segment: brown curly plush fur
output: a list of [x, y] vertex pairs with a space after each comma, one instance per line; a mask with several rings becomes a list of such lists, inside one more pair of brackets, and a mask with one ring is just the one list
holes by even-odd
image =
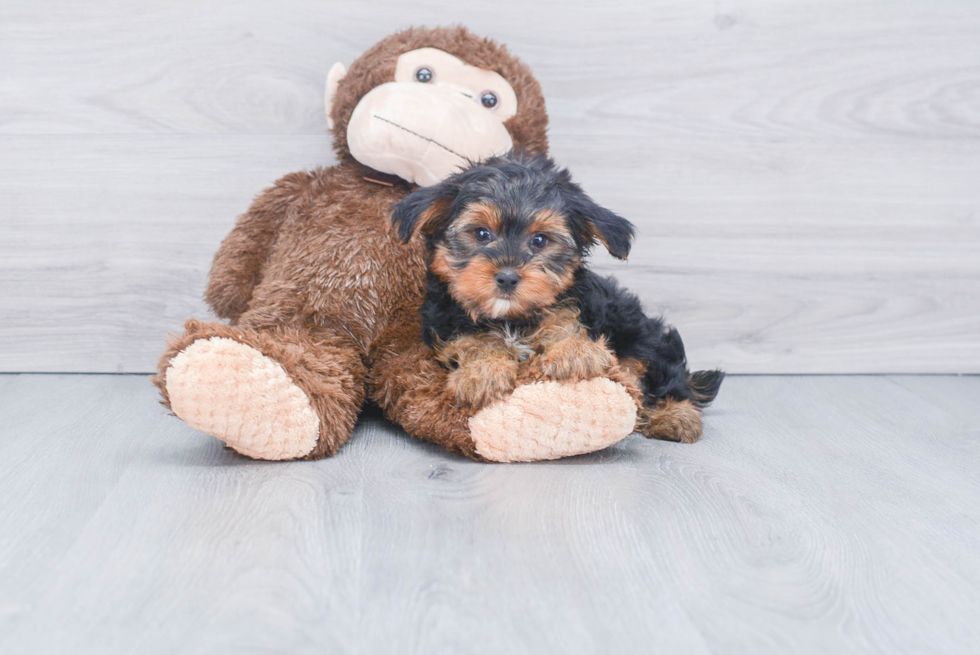
[[292, 381], [304, 391], [317, 415], [331, 417], [330, 421], [320, 421], [320, 436], [316, 446], [305, 458], [317, 459], [334, 454], [346, 441], [355, 424], [365, 397], [366, 368], [354, 352], [349, 338], [326, 332], [300, 330], [290, 326], [281, 326], [266, 332], [191, 319], [185, 322], [183, 334], [170, 340], [167, 349], [161, 357], [158, 376], [155, 380], [163, 395], [164, 403], [169, 407], [166, 385], [166, 366], [172, 358], [200, 338], [225, 337], [252, 347], [281, 365]]
[[346, 126], [357, 101], [375, 86], [392, 80], [398, 55], [422, 47], [434, 47], [505, 76], [517, 94], [520, 112], [505, 123], [516, 145], [534, 152], [547, 152], [547, 116], [540, 87], [528, 68], [499, 45], [458, 28], [412, 29], [385, 38], [353, 63], [336, 91], [332, 113], [339, 166], [289, 174], [258, 196], [221, 245], [214, 258], [205, 297], [217, 315], [232, 323], [188, 321], [182, 334], [171, 339], [153, 378], [167, 407], [166, 372], [173, 357], [199, 338], [227, 337], [250, 346], [277, 362], [307, 395], [321, 420], [319, 442], [307, 459], [332, 455], [349, 437], [366, 394], [379, 404], [389, 418], [417, 437], [433, 440], [456, 452], [478, 459], [466, 424], [474, 410], [459, 408], [446, 385], [447, 371], [435, 361], [431, 350], [421, 343], [418, 309], [422, 303], [425, 265], [422, 241], [401, 242], [391, 225], [388, 209], [412, 190], [408, 183], [397, 181], [388, 188], [364, 179], [384, 177], [352, 159], [346, 146]]
[[[364, 178], [387, 178], [353, 160], [346, 145], [346, 125], [358, 101], [375, 86], [391, 80], [398, 55], [422, 47], [439, 48], [472, 64], [498, 72], [510, 82], [518, 98], [519, 112], [505, 123], [516, 146], [530, 153], [547, 154], [547, 116], [540, 87], [527, 67], [494, 42], [474, 36], [463, 28], [411, 29], [385, 38], [353, 63], [337, 89], [333, 102], [334, 142], [340, 165], [286, 175], [257, 197], [222, 244], [214, 258], [205, 298], [218, 316], [230, 320], [230, 324], [189, 320], [183, 332], [170, 340], [153, 379], [169, 408], [166, 375], [172, 359], [197, 340], [222, 337], [247, 345], [278, 364], [307, 397], [320, 420], [318, 442], [306, 460], [332, 455], [348, 440], [365, 397], [381, 406], [387, 417], [417, 437], [438, 443], [450, 450], [480, 460], [467, 423], [477, 409], [457, 402], [454, 389], [448, 384], [449, 370], [437, 362], [431, 349], [422, 342], [419, 309], [424, 298], [425, 254], [421, 235], [405, 244], [393, 230], [388, 210], [413, 189], [397, 179], [392, 186], [380, 186]], [[567, 372], [570, 379], [587, 378], [598, 372], [598, 363], [582, 368], [556, 352], [552, 367], [518, 366], [515, 386], [552, 379], [549, 374]], [[623, 386], [640, 407], [642, 366], [613, 362], [603, 375]], [[647, 417], [642, 427], [655, 425], [654, 417]]]

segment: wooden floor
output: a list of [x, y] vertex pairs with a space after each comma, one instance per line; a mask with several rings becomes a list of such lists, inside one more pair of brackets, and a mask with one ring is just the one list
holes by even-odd
[[273, 464], [242, 459], [166, 414], [143, 376], [0, 375], [0, 652], [5, 653], [581, 653], [957, 653], [976, 652], [980, 606], [980, 377], [731, 377], [707, 417], [706, 438], [694, 447], [634, 438], [601, 453], [558, 462], [529, 465], [480, 465], [412, 440], [374, 414], [364, 417], [351, 443], [330, 461]]

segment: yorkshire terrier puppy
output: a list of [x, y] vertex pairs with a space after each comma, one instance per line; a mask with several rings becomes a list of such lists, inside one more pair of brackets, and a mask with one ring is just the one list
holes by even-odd
[[593, 274], [583, 263], [590, 250], [599, 241], [615, 258], [627, 258], [635, 228], [625, 219], [593, 202], [565, 171], [546, 158], [510, 154], [475, 165], [433, 186], [419, 189], [394, 206], [392, 220], [406, 242], [419, 229], [426, 234], [429, 257], [426, 297], [422, 309], [422, 339], [436, 350], [439, 361], [453, 370], [448, 381], [459, 402], [481, 408], [514, 389], [520, 366], [527, 366], [543, 378], [571, 381], [598, 377], [617, 364], [637, 376], [643, 395], [637, 430], [650, 437], [691, 443], [701, 437], [700, 410], [715, 397], [725, 374], [718, 370], [688, 373], [683, 343], [677, 331], [659, 319], [646, 316], [637, 297], [619, 287], [614, 279]]

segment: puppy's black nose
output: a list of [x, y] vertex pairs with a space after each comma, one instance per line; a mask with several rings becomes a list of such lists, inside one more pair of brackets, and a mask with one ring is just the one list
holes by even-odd
[[516, 272], [510, 269], [506, 269], [497, 273], [495, 277], [496, 284], [501, 291], [510, 292], [514, 290], [520, 281], [520, 278]]

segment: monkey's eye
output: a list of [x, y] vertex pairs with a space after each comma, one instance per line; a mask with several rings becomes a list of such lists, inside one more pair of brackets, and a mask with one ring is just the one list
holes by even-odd
[[549, 239], [547, 235], [539, 233], [532, 236], [531, 241], [531, 248], [534, 250], [540, 250], [547, 246], [549, 242]]
[[433, 74], [431, 70], [426, 67], [422, 67], [417, 70], [415, 74], [415, 78], [418, 82], [425, 83], [432, 81]]
[[498, 101], [497, 96], [493, 92], [489, 91], [485, 91], [481, 96], [481, 102], [483, 106], [489, 109], [493, 108], [497, 105]]
[[483, 243], [487, 243], [491, 241], [493, 236], [491, 231], [484, 227], [478, 227], [473, 232], [474, 236], [478, 242]]

